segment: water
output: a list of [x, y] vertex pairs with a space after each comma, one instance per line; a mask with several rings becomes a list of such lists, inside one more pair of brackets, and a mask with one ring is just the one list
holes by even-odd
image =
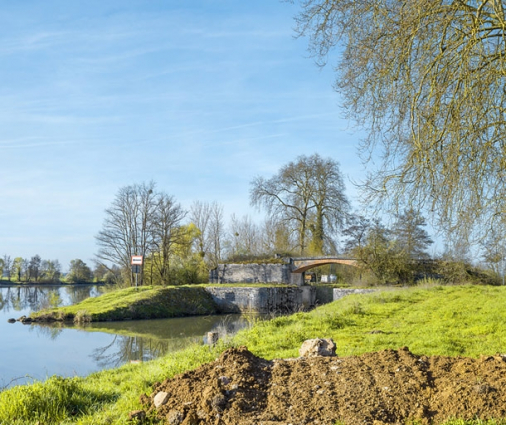
[[26, 287], [0, 287], [0, 333], [4, 342], [0, 347], [0, 390], [10, 386], [45, 379], [51, 375], [70, 376], [83, 376], [96, 371], [119, 366], [132, 361], [146, 361], [172, 351], [179, 350], [193, 343], [203, 343], [205, 334], [210, 331], [219, 332], [220, 336], [234, 333], [252, 323], [251, 316], [232, 315], [220, 316], [208, 316], [138, 321], [108, 322], [93, 323], [82, 326], [66, 325], [61, 323], [24, 325], [19, 322], [12, 324], [7, 322], [9, 318], [17, 318], [43, 308], [73, 304], [89, 297], [99, 296], [104, 288], [97, 286], [28, 286]]

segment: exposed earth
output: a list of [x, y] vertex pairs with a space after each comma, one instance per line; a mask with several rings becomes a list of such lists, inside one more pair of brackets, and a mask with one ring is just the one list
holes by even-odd
[[[286, 424], [369, 424], [418, 422], [439, 424], [451, 418], [469, 419], [506, 418], [506, 356], [484, 356], [479, 359], [413, 355], [406, 347], [396, 350], [388, 350], [349, 357], [308, 357], [269, 361], [256, 357], [244, 347], [226, 350], [216, 361], [155, 385], [151, 396], [140, 396], [150, 413], [155, 413], [167, 424], [263, 425]], [[154, 404], [155, 399], [166, 403], [156, 408]]]

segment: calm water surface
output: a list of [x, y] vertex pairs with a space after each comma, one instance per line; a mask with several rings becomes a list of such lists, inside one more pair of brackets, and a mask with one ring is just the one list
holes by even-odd
[[10, 386], [45, 379], [51, 375], [70, 376], [82, 376], [102, 369], [116, 367], [128, 362], [140, 360], [144, 361], [152, 359], [171, 351], [179, 350], [194, 342], [203, 343], [205, 334], [210, 331], [217, 331], [221, 335], [232, 334], [252, 323], [251, 316], [234, 315], [193, 317], [155, 320], [93, 323], [82, 327], [66, 326], [60, 324], [42, 325], [38, 324], [24, 325], [19, 322], [12, 324], [8, 323], [9, 318], [17, 318], [43, 308], [73, 304], [90, 297], [99, 296], [105, 288], [94, 286], [32, 286], [30, 287], [0, 287], [0, 333], [4, 341], [0, 348], [0, 389]]

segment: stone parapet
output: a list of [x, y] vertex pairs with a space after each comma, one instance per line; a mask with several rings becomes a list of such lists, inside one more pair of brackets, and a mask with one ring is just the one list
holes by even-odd
[[264, 264], [252, 263], [250, 264], [219, 264], [218, 267], [210, 272], [210, 283], [269, 283], [292, 284], [292, 266], [289, 264]]

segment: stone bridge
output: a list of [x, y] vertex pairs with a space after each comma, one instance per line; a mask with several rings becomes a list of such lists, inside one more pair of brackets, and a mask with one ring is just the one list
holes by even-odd
[[330, 264], [342, 264], [357, 267], [358, 263], [357, 259], [352, 258], [348, 257], [334, 256], [322, 256], [320, 257], [299, 257], [291, 258], [291, 263], [294, 268], [290, 271], [293, 273], [303, 273], [308, 270], [315, 267], [322, 266]]

